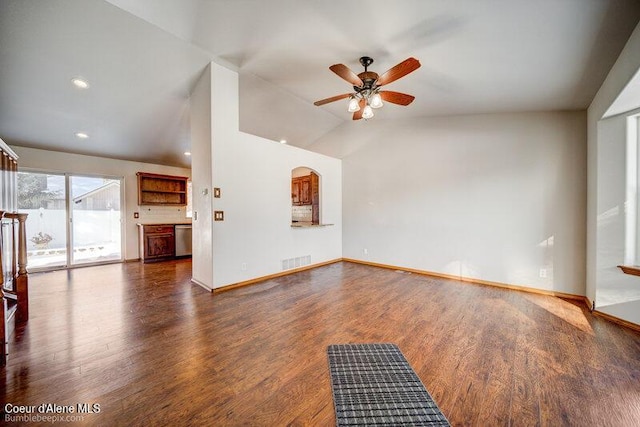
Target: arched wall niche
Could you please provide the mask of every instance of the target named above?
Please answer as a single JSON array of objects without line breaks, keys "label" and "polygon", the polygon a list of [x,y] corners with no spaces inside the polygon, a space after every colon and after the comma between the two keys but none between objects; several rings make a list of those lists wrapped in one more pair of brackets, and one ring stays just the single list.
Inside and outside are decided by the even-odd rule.
[{"label": "arched wall niche", "polygon": [[292,225],[300,226],[315,225],[320,225],[320,192],[321,176],[319,172],[311,168],[304,166],[299,166],[292,169],[291,176],[291,198],[292,212],[291,219]]}]

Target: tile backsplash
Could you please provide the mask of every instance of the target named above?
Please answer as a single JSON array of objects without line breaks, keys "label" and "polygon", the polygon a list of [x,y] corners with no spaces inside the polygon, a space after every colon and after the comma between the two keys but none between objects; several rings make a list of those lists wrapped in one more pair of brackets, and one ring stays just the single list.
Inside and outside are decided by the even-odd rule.
[{"label": "tile backsplash", "polygon": [[140,217],[138,222],[175,222],[177,221],[182,222],[191,220],[190,218],[186,218],[186,207],[180,206],[139,206]]},{"label": "tile backsplash", "polygon": [[312,205],[306,205],[304,206],[292,206],[292,221],[305,222],[312,222]]}]

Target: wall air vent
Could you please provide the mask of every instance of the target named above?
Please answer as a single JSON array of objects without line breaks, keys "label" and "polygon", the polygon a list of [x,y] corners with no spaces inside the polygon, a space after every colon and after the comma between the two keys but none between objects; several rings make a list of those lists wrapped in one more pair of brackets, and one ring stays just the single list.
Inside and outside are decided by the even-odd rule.
[{"label": "wall air vent", "polygon": [[311,255],[302,256],[288,259],[282,260],[282,270],[287,270],[302,267],[311,264]]}]

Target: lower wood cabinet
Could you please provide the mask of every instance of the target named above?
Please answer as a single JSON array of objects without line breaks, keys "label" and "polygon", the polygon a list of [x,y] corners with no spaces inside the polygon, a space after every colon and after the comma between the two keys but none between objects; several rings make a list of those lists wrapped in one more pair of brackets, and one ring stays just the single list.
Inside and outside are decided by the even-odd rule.
[{"label": "lower wood cabinet", "polygon": [[175,257],[175,232],[174,225],[145,225],[139,224],[139,242],[140,258],[145,262],[167,259]]}]

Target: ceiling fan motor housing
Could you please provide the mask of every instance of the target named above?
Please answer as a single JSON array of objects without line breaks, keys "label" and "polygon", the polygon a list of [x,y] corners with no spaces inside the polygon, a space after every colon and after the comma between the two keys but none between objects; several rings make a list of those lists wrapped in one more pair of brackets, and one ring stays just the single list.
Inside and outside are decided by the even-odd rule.
[{"label": "ceiling fan motor housing", "polygon": [[368,67],[375,61],[370,57],[364,56],[359,59],[359,61],[366,71],[358,74],[358,77],[362,80],[363,84],[361,87],[354,86],[354,90],[359,93],[365,90],[371,90],[379,76],[377,73],[368,71]]},{"label": "ceiling fan motor housing", "polygon": [[354,86],[354,89],[359,92],[360,91],[367,89],[372,89],[374,85],[374,84],[378,78],[379,77],[377,73],[368,71],[366,71],[359,74],[358,75],[358,76],[362,81],[364,83],[362,87],[358,87]]}]

